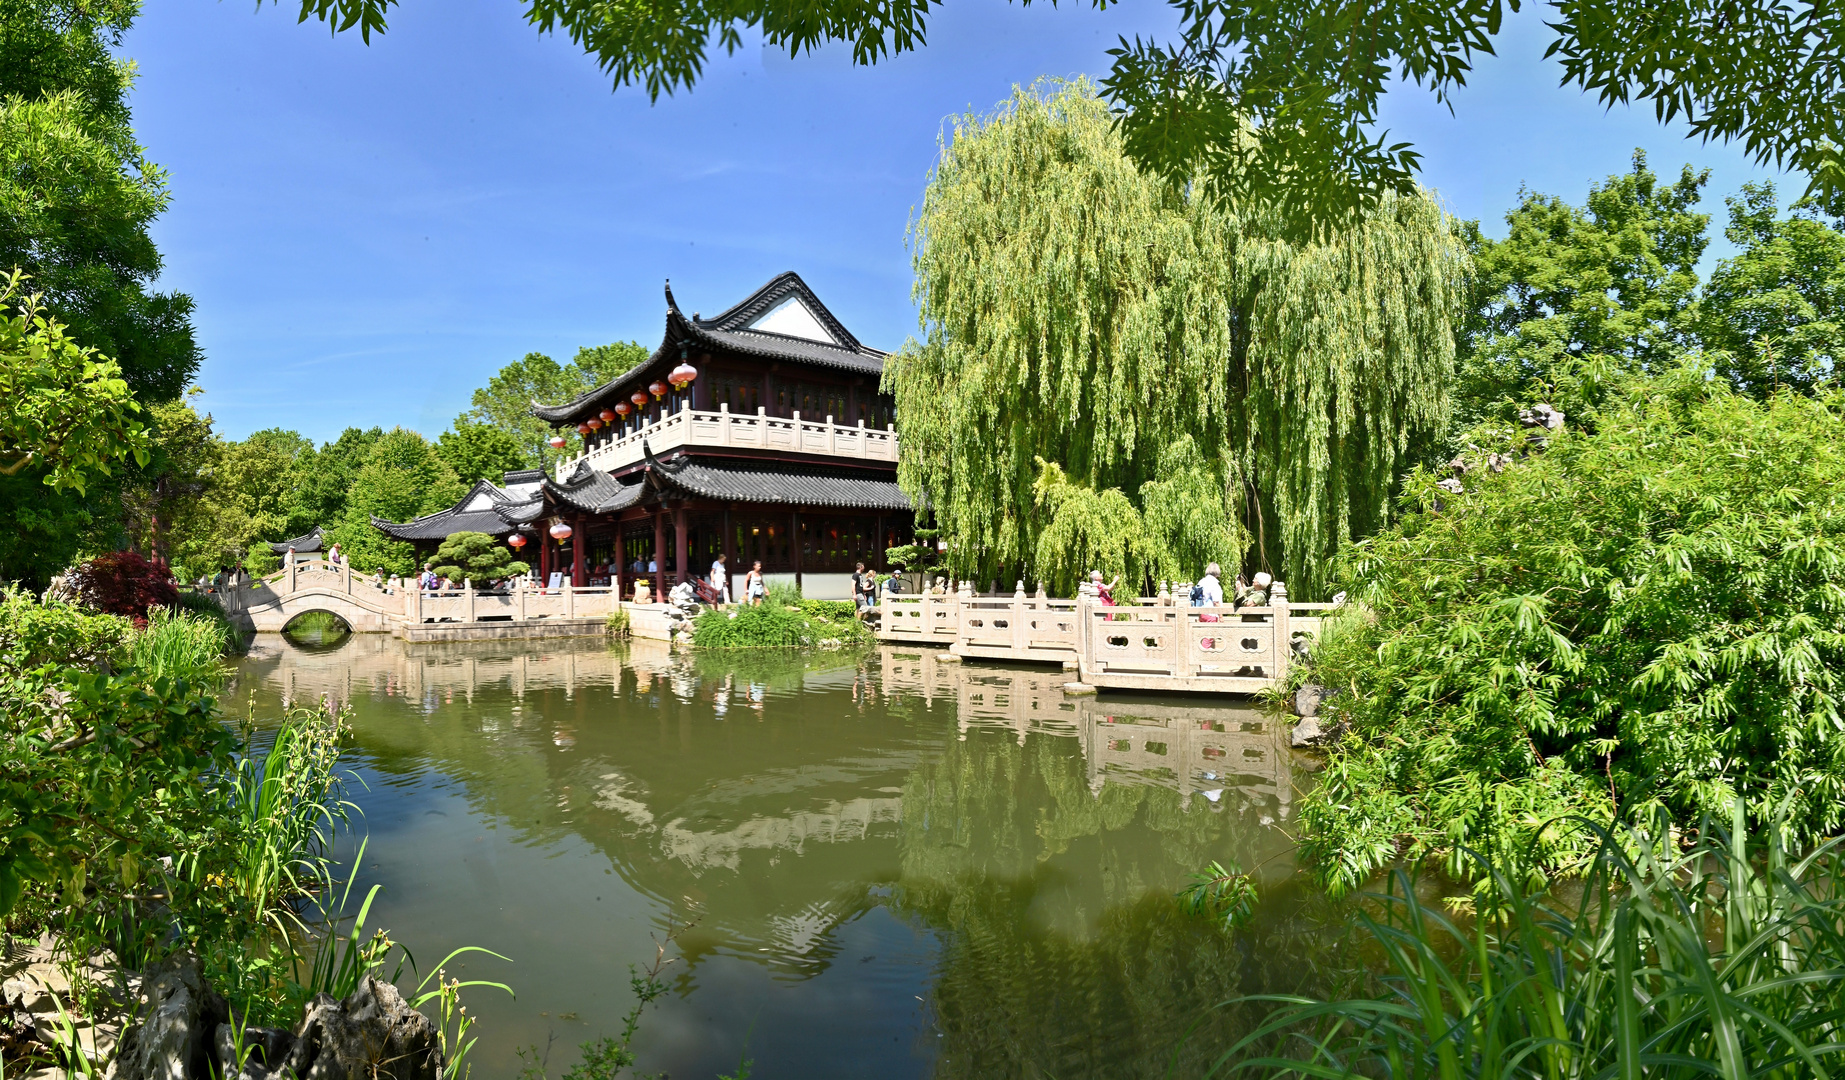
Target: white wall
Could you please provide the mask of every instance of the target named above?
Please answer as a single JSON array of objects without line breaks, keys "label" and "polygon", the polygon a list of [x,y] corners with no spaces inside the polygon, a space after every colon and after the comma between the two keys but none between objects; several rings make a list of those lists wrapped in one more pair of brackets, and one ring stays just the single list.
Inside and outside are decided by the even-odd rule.
[{"label": "white wall", "polygon": [[850,573],[802,573],[802,596],[808,599],[831,600],[852,600],[852,582]]}]

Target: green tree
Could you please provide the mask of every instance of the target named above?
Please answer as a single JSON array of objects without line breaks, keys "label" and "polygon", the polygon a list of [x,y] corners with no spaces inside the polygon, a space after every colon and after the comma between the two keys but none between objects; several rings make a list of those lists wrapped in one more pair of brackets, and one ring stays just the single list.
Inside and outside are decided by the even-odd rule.
[{"label": "green tree", "polygon": [[1472,227],[1468,233],[1473,263],[1470,304],[1462,325],[1455,416],[1464,427],[1513,403],[1529,404],[1534,392],[1553,397],[1570,413],[1587,406],[1599,379],[1613,372],[1645,373],[1666,370],[1696,341],[1697,262],[1706,248],[1708,216],[1695,211],[1708,174],[1686,166],[1675,183],[1662,184],[1637,149],[1631,170],[1591,187],[1585,206],[1574,206],[1557,197],[1525,192],[1506,218],[1508,233],[1503,241],[1484,238]]},{"label": "green tree", "polygon": [[[1224,4],[1172,0],[1179,22],[1176,40],[1121,40],[1105,87],[1119,116],[1129,155],[1150,171],[1185,181],[1205,174],[1243,208],[1267,203],[1304,227],[1323,227],[1392,193],[1411,197],[1418,152],[1376,130],[1381,99],[1389,86],[1414,84],[1445,104],[1466,81],[1479,54],[1491,55],[1512,1],[1348,0],[1309,5],[1279,0]],[[1722,5],[1682,0],[1639,6],[1607,0],[1550,0],[1545,18],[1564,83],[1594,93],[1604,104],[1651,101],[1661,121],[1680,120],[1700,139],[1740,142],[1757,161],[1804,171],[1814,192],[1845,192],[1845,145],[1836,122],[1845,109],[1845,86],[1837,78],[1839,48],[1845,43],[1845,9],[1817,0],[1742,0]],[[734,53],[748,32],[793,57],[832,41],[849,45],[855,63],[868,64],[922,46],[933,5],[765,0],[684,2],[665,17],[655,8],[590,0],[525,0],[528,21],[545,33],[562,30],[599,62],[618,87],[642,83],[652,98],[696,83],[714,46]],[[300,10],[342,30],[357,26],[365,38],[383,31],[392,0],[301,0]]]},{"label": "green tree", "polygon": [[[651,355],[649,350],[635,342],[619,342],[608,345],[580,348],[570,364],[561,365],[545,354],[532,352],[495,373],[486,387],[474,391],[471,410],[457,421],[457,431],[463,422],[491,426],[514,437],[527,467],[540,467],[555,453],[546,445],[554,430],[530,414],[532,403],[557,404],[570,401],[628,371]],[[579,436],[567,429],[561,433],[574,444]]]},{"label": "green tree", "polygon": [[382,428],[346,428],[335,441],[323,444],[318,450],[308,449],[298,455],[289,481],[293,494],[286,537],[271,537],[277,540],[303,535],[316,527],[330,528],[346,516],[347,505],[359,472],[375,446],[385,436]]},{"label": "green tree", "polygon": [[505,472],[530,467],[515,437],[496,426],[471,421],[462,417],[457,419],[452,430],[441,433],[435,450],[463,483],[470,484],[482,479],[499,484]]},{"label": "green tree", "polygon": [[490,535],[477,532],[458,532],[447,537],[440,546],[435,557],[435,573],[454,583],[468,581],[479,587],[495,581],[524,574],[531,569],[528,564],[514,559],[509,549]]},{"label": "green tree", "polygon": [[1731,219],[1725,235],[1743,251],[1719,263],[1704,293],[1700,337],[1717,361],[1719,372],[1744,391],[1761,397],[1782,386],[1809,393],[1820,380],[1835,378],[1845,354],[1845,215],[1827,215],[1812,201],[1797,204],[1789,215],[1780,217],[1773,184],[1745,185],[1740,195],[1727,199]]},{"label": "green tree", "polygon": [[[1445,215],[1427,197],[1389,198],[1358,227],[1323,244],[1298,246],[1276,238],[1265,222],[1227,214],[1222,205],[1144,173],[1125,157],[1108,108],[1081,82],[1021,90],[993,116],[963,116],[943,149],[913,229],[916,292],[924,336],[893,358],[884,377],[904,417],[899,479],[913,499],[930,505],[958,572],[984,580],[1033,562],[1026,576],[1063,580],[1087,567],[1034,564],[1047,508],[1031,497],[1042,457],[1078,485],[1159,503],[1158,565],[1170,566],[1210,545],[1236,543],[1211,555],[1232,569],[1247,554],[1309,596],[1338,543],[1381,525],[1395,479],[1445,427],[1465,254]],[[1170,495],[1179,490],[1212,498],[1195,521],[1175,511]]]},{"label": "green tree", "polygon": [[[192,531],[219,464],[223,442],[212,429],[212,417],[198,414],[184,399],[153,404],[148,410],[153,434],[152,452],[147,463],[126,474],[120,487],[122,528],[130,547],[172,560],[176,553],[176,542]],[[197,571],[204,567],[181,561],[179,569]]]},{"label": "green tree", "polygon": [[[1402,856],[1445,858],[1451,873],[1470,877],[1475,868],[1463,845],[1497,862],[1567,873],[1595,850],[1596,837],[1561,820],[1573,813],[1646,825],[1661,808],[1686,827],[1708,814],[1724,820],[1737,798],[1761,821],[1783,808],[1803,840],[1834,834],[1845,822],[1845,640],[1838,613],[1845,590],[1845,518],[1836,509],[1845,481],[1845,393],[1828,387],[1808,398],[1783,390],[1759,402],[1739,393],[1697,366],[1623,386],[1591,419],[1500,471],[1472,468],[1457,495],[1421,472],[1407,484],[1411,512],[1379,536],[1352,546],[1337,571],[1356,604],[1322,634],[1313,676],[1336,691],[1322,723],[1348,725],[1302,811],[1303,850],[1335,885],[1351,888]],[[1480,430],[1472,436],[1483,449],[1508,449],[1523,433]]]},{"label": "green tree", "polygon": [[189,383],[201,359],[190,323],[192,300],[184,294],[151,291],[163,264],[148,229],[170,200],[163,172],[146,159],[134,137],[127,100],[134,67],[114,54],[139,7],[135,0],[0,0],[0,271],[18,266],[28,273],[50,312],[70,327],[71,336],[115,360],[136,396],[149,402],[177,398]]},{"label": "green tree", "polygon": [[302,455],[313,452],[313,444],[293,431],[266,428],[239,442],[219,443],[209,486],[194,510],[173,523],[173,560],[190,574],[214,572],[217,568],[248,564],[252,553],[266,552],[265,544],[302,535],[308,528],[295,531],[290,517],[293,499],[288,480]]},{"label": "green tree", "polygon": [[378,437],[355,475],[342,519],[328,530],[329,541],[338,543],[354,568],[409,574],[414,568],[414,554],[411,545],[390,539],[370,523],[373,517],[400,523],[453,505],[466,490],[451,468],[437,455],[434,447],[418,433],[396,427]]}]

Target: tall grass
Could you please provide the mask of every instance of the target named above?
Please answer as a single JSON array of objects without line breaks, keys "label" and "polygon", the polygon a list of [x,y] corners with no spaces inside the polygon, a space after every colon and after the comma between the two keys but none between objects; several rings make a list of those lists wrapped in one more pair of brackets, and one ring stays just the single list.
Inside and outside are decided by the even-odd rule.
[{"label": "tall grass", "polygon": [[222,659],[232,646],[232,634],[228,622],[187,611],[151,607],[147,627],[131,636],[126,646],[125,666],[136,675],[149,679],[162,677],[177,678],[214,683],[222,679],[225,671]]},{"label": "tall grass", "polygon": [[1501,866],[1482,866],[1492,886],[1480,915],[1464,925],[1424,905],[1407,875],[1395,874],[1378,918],[1364,919],[1388,969],[1374,998],[1328,1002],[1264,997],[1280,1006],[1267,1021],[1221,1056],[1212,1071],[1285,1077],[1504,1078],[1543,1080],[1824,1077],[1845,1074],[1845,896],[1841,896],[1841,840],[1830,841],[1801,856],[1787,850],[1778,823],[1752,834],[1740,809],[1727,827],[1708,826],[1690,841],[1676,836],[1663,816],[1653,828],[1609,831],[1581,822],[1600,836],[1600,850],[1572,902],[1527,893],[1522,874]]},{"label": "tall grass", "polygon": [[250,901],[267,909],[320,888],[330,875],[330,850],[337,830],[357,807],[343,797],[344,781],[337,769],[342,731],[337,712],[330,709],[293,711],[276,731],[272,742],[262,754],[244,754],[228,779],[234,812],[236,842],[230,872],[235,888]]}]

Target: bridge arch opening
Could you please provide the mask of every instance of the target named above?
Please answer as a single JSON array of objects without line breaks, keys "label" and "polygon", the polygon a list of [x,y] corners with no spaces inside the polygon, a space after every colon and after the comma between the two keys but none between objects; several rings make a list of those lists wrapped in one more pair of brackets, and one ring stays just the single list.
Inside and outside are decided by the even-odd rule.
[{"label": "bridge arch opening", "polygon": [[334,612],[320,609],[314,609],[298,613],[284,625],[281,632],[288,641],[297,647],[312,650],[324,650],[337,648],[345,643],[354,631],[350,623]]}]

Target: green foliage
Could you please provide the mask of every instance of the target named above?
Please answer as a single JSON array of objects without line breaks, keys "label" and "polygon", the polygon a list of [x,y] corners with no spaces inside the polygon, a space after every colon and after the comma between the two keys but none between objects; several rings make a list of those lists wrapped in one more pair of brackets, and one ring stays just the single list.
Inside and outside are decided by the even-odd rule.
[{"label": "green foliage", "polygon": [[[539,467],[554,454],[546,444],[553,432],[551,426],[531,415],[531,403],[557,404],[569,401],[612,379],[645,360],[651,351],[635,342],[620,342],[609,345],[582,348],[567,366],[541,353],[531,353],[498,371],[483,388],[474,391],[471,410],[456,422],[483,425],[513,436],[526,467]],[[575,445],[580,438],[571,430],[560,432]]]},{"label": "green foliage", "polygon": [[[904,425],[898,480],[943,530],[957,576],[990,579],[1027,564],[1032,578],[1072,570],[1034,564],[1049,516],[1029,497],[1041,459],[1058,464],[1074,484],[1135,502],[1149,481],[1163,482],[1160,525],[1188,547],[1227,535],[1249,538],[1255,563],[1283,574],[1303,598],[1315,591],[1338,544],[1382,524],[1396,479],[1444,429],[1464,252],[1439,208],[1423,195],[1389,196],[1359,223],[1322,244],[1286,244],[1266,218],[1245,215],[1136,169],[1124,154],[1119,127],[1087,83],[1021,89],[991,117],[961,117],[934,170],[911,236],[924,335],[887,364],[885,386],[895,394]],[[1195,521],[1175,511],[1170,494],[1212,493]],[[1213,555],[1233,570],[1243,552],[1222,550]]]},{"label": "green foliage", "polygon": [[1247,923],[1254,912],[1257,896],[1256,883],[1233,862],[1228,867],[1214,860],[1203,872],[1194,874],[1191,882],[1178,893],[1180,908],[1190,915],[1212,919],[1226,930],[1234,930]]},{"label": "green foliage", "polygon": [[17,267],[29,275],[53,316],[68,326],[71,337],[114,359],[133,394],[145,403],[175,399],[190,382],[201,358],[190,323],[192,299],[184,294],[150,292],[163,264],[148,230],[169,201],[164,174],[136,144],[127,101],[134,66],[115,55],[139,6],[132,0],[2,0],[0,10],[0,272]]},{"label": "green foliage", "polygon": [[1468,315],[1462,322],[1456,412],[1463,425],[1504,414],[1507,406],[1530,404],[1536,383],[1545,397],[1576,416],[1597,400],[1599,378],[1609,373],[1658,373],[1670,368],[1696,338],[1696,264],[1706,246],[1708,216],[1694,211],[1708,174],[1685,167],[1676,183],[1662,184],[1636,150],[1631,171],[1591,186],[1585,207],[1572,206],[1559,198],[1527,192],[1506,216],[1507,238],[1495,241],[1469,231],[1474,266]]},{"label": "green foliage", "polygon": [[268,543],[307,534],[319,522],[305,523],[297,513],[298,465],[315,451],[312,443],[295,432],[272,428],[256,432],[240,442],[217,441],[207,486],[191,512],[173,520],[173,558],[189,575],[214,574],[218,569],[243,565],[260,574],[280,563],[267,547]]},{"label": "green foliage", "polygon": [[605,625],[609,635],[616,638],[628,638],[631,633],[631,617],[627,607],[618,605],[608,615]]},{"label": "green foliage", "polygon": [[[1672,827],[1665,818],[1613,834],[1582,823],[1597,840],[1590,878],[1567,896],[1533,895],[1524,888],[1518,865],[1482,863],[1478,875],[1491,883],[1486,914],[1467,925],[1425,907],[1408,875],[1394,873],[1380,916],[1361,919],[1387,965],[1382,994],[1338,1002],[1268,997],[1282,1006],[1251,1034],[1219,1056],[1211,1073],[1295,1076],[1568,1080],[1596,1078],[1809,1077],[1835,1073],[1844,1052],[1834,1027],[1845,963],[1841,861],[1836,840],[1803,855],[1789,849],[1773,825],[1751,837],[1739,806],[1728,829],[1706,820],[1683,851],[1662,842]],[[1285,1047],[1280,1057],[1260,1053],[1263,1043]]]},{"label": "green foliage", "polygon": [[46,486],[82,493],[93,477],[110,474],[114,464],[129,456],[145,463],[150,445],[136,405],[116,363],[68,336],[65,327],[46,313],[39,296],[19,296],[20,277],[16,272],[0,291],[0,309],[14,308],[0,318],[0,473],[13,476],[30,467]]},{"label": "green foliage", "polygon": [[527,458],[515,437],[497,426],[474,422],[463,417],[456,420],[452,430],[441,433],[435,451],[465,485],[484,479],[495,484],[501,483],[504,473],[529,467]]},{"label": "green foliage", "polygon": [[224,676],[223,658],[231,649],[234,641],[229,625],[220,612],[217,618],[183,610],[155,608],[150,610],[148,626],[130,639],[124,660],[124,669],[147,681],[163,678],[188,680],[198,685],[215,686]]},{"label": "green foliage", "polygon": [[63,894],[68,902],[80,900],[89,881],[131,891],[142,877],[155,871],[155,859],[186,848],[185,836],[204,833],[215,816],[207,778],[227,766],[234,741],[219,719],[214,700],[188,680],[155,679],[149,683],[76,670],[46,667],[0,677],[0,916],[11,910],[29,884]]},{"label": "green foliage", "polygon": [[[1271,0],[1227,6],[1183,0],[1173,39],[1120,40],[1105,85],[1133,158],[1150,171],[1185,180],[1204,174],[1227,200],[1273,212],[1300,234],[1323,229],[1394,194],[1410,194],[1421,156],[1407,143],[1390,143],[1377,126],[1385,91],[1414,84],[1445,105],[1465,86],[1479,54],[1492,55],[1507,12],[1501,0],[1432,5],[1424,0],[1303,5]],[[1612,3],[1558,3],[1545,25],[1565,83],[1596,94],[1606,106],[1649,100],[1661,121],[1682,120],[1701,139],[1740,142],[1757,162],[1806,172],[1814,193],[1845,191],[1845,155],[1833,120],[1841,106],[1835,66],[1837,44],[1845,35],[1845,14],[1824,3],[1753,1],[1726,5],[1680,2],[1643,9]],[[641,84],[652,99],[696,83],[715,47],[734,53],[747,37],[793,58],[832,42],[849,46],[854,63],[867,65],[923,46],[933,5],[806,4],[783,0],[686,3],[665,21],[642,9],[587,0],[526,0],[527,19],[545,34],[562,31],[594,58],[618,87]],[[301,0],[301,18],[314,16],[338,28],[382,33],[392,0]]]},{"label": "green foliage", "polygon": [[352,565],[363,570],[380,569],[406,575],[415,571],[413,550],[409,544],[391,540],[370,523],[373,517],[400,523],[453,505],[467,489],[421,434],[398,427],[380,436],[366,452],[364,462],[353,477],[341,520],[327,531],[329,543],[338,542]]},{"label": "green foliage", "polygon": [[1779,217],[1773,184],[1745,184],[1740,194],[1727,200],[1731,217],[1725,236],[1743,250],[1738,256],[1720,261],[1705,291],[1701,307],[1701,337],[1725,378],[1752,395],[1763,396],[1783,385],[1807,393],[1821,380],[1834,377],[1845,357],[1845,216],[1833,215],[1830,224],[1814,203],[1798,204],[1787,217]]},{"label": "green foliage", "polygon": [[1051,592],[1061,596],[1071,595],[1090,570],[1100,570],[1108,580],[1121,575],[1133,590],[1154,573],[1163,553],[1153,544],[1139,510],[1116,488],[1100,492],[1071,482],[1058,464],[1040,461],[1040,474],[1033,488],[1034,504],[1049,521],[1038,536],[1034,567]]},{"label": "green foliage", "polygon": [[477,588],[492,582],[530,572],[530,565],[513,559],[510,549],[490,535],[476,532],[456,532],[444,540],[435,557],[435,573],[457,584],[465,580],[473,583]]},{"label": "green foliage", "polygon": [[693,642],[698,648],[721,649],[744,648],[799,648],[814,644],[813,630],[807,618],[797,609],[766,600],[762,605],[704,611],[694,621]]},{"label": "green foliage", "polygon": [[1498,473],[1473,469],[1458,496],[1419,473],[1407,485],[1411,513],[1389,531],[1351,547],[1338,573],[1362,608],[1334,624],[1317,651],[1315,678],[1339,693],[1323,707],[1327,725],[1349,725],[1302,810],[1302,851],[1336,888],[1351,888],[1398,857],[1444,856],[1456,876],[1474,868],[1462,846],[1481,852],[1495,864],[1552,873],[1577,871],[1597,849],[1594,835],[1560,818],[1649,820],[1660,807],[1686,825],[1740,803],[1759,816],[1781,806],[1796,837],[1816,837],[1845,825],[1845,739],[1840,739],[1845,599],[1845,396],[1836,390],[1749,400],[1695,368],[1632,385],[1592,417],[1592,430],[1570,432]]},{"label": "green foliage", "polygon": [[306,449],[298,455],[290,480],[294,493],[289,526],[282,531],[285,535],[266,537],[273,542],[304,535],[316,527],[330,529],[346,517],[348,500],[371,451],[385,437],[382,428],[368,429],[346,428],[335,442],[322,445],[318,450]]},{"label": "green foliage", "polygon": [[134,632],[132,622],[123,616],[93,613],[63,602],[45,602],[14,585],[0,589],[0,677],[47,665],[95,669],[120,659],[121,653]]}]

